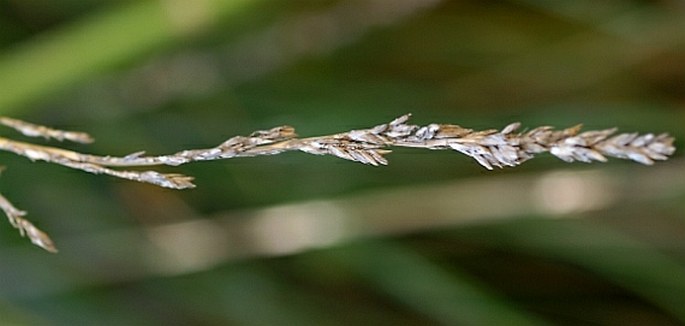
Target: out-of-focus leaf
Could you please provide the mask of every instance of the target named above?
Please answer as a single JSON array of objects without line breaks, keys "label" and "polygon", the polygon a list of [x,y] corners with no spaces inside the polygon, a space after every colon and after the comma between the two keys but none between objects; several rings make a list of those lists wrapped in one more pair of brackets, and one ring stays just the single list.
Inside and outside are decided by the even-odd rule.
[{"label": "out-of-focus leaf", "polygon": [[[484,233],[489,237],[488,244],[522,252],[527,254],[543,256],[552,260],[559,260],[577,265],[601,276],[608,281],[617,284],[638,294],[685,322],[685,263],[665,254],[647,244],[591,221],[579,220],[555,220],[525,219],[491,227]],[[470,232],[458,232],[458,235],[468,237]]]},{"label": "out-of-focus leaf", "polygon": [[474,279],[460,273],[455,267],[448,271],[443,269],[421,256],[413,252],[410,248],[388,243],[374,242],[364,242],[339,250],[332,251],[333,259],[339,262],[343,268],[348,269],[362,278],[380,292],[400,302],[409,308],[423,314],[440,323],[451,325],[461,324],[472,325],[533,325],[542,323],[536,317],[516,308],[513,304],[498,296]]},{"label": "out-of-focus leaf", "polygon": [[221,1],[201,0],[192,4],[182,1],[137,1],[122,7],[88,17],[20,44],[0,54],[0,114],[15,114],[22,108],[46,95],[65,88],[102,72],[133,60],[182,40],[189,35],[206,30],[219,19],[229,19],[231,15],[240,14],[241,8],[258,0],[241,0]]}]

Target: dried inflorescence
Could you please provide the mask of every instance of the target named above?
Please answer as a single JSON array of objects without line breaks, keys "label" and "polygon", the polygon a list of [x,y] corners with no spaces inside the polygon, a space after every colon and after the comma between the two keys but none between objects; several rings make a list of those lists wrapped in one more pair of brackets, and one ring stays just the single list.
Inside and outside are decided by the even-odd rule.
[{"label": "dried inflorescence", "polygon": [[[370,128],[317,137],[299,138],[291,126],[282,126],[263,131],[257,131],[248,136],[236,136],[215,147],[204,149],[185,150],[171,155],[148,156],[142,151],[121,157],[89,155],[58,148],[22,142],[0,137],[0,150],[9,151],[33,160],[41,160],[96,174],[104,174],[174,189],[193,188],[192,177],[176,174],[167,174],[151,171],[120,170],[115,168],[168,165],[176,166],[192,162],[277,154],[288,151],[299,151],[319,155],[328,155],[375,166],[388,164],[384,155],[390,152],[389,147],[409,147],[436,150],[453,150],[471,157],[487,169],[517,166],[540,153],[547,152],[567,162],[579,161],[588,163],[594,161],[605,162],[607,156],[631,160],[651,166],[656,160],[664,160],[674,153],[673,138],[666,134],[659,135],[630,133],[616,134],[616,129],[580,132],[581,125],[561,130],[555,130],[551,127],[539,127],[529,131],[519,132],[520,123],[513,123],[500,130],[476,131],[456,125],[435,123],[424,126],[408,124],[410,115],[406,114],[388,123]],[[93,139],[85,133],[54,129],[0,116],[0,124],[16,129],[25,135],[88,143]],[[26,214],[16,208],[0,195],[0,207],[4,210],[12,225],[28,236],[33,243],[51,252],[57,252],[48,236],[22,217]]]},{"label": "dried inflorescence", "polygon": [[22,211],[13,206],[4,196],[0,195],[0,206],[7,216],[11,225],[18,229],[22,236],[26,235],[34,244],[41,247],[50,252],[56,253],[57,250],[53,242],[48,235],[37,228],[30,222],[23,217],[27,212]]}]

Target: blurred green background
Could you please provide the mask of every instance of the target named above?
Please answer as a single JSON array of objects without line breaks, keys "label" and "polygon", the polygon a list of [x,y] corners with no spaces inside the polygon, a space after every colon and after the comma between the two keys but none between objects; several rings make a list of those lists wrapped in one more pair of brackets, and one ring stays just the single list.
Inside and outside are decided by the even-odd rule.
[{"label": "blurred green background", "polygon": [[[662,325],[685,324],[685,161],[680,154],[685,118],[685,5],[681,0],[614,1],[266,0],[135,1],[131,0],[0,0],[0,114],[55,127],[90,132],[98,141],[92,145],[50,144],[101,155],[123,155],[144,149],[153,155],[218,144],[229,137],[284,124],[294,125],[303,137],[373,126],[412,111],[416,123],[454,123],[473,128],[499,128],[515,120],[527,127],[585,124],[586,128],[619,127],[623,131],[668,132],[676,137],[679,150],[673,159],[650,167],[615,160],[605,164],[566,164],[546,154],[517,168],[489,172],[457,153],[397,150],[388,156],[391,165],[381,168],[299,153],[195,164],[159,170],[195,175],[198,189],[174,191],[71,170],[2,153],[1,191],[55,240],[61,252],[53,256],[33,246],[6,223],[0,223],[0,324],[7,325],[53,324],[60,325],[422,325],[427,324],[478,325],[517,324]],[[9,129],[2,135],[23,140]]]}]

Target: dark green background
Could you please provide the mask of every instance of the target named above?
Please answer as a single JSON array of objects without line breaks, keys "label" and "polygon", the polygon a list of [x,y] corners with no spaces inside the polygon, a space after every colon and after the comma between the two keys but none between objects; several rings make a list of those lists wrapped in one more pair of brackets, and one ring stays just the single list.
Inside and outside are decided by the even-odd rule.
[{"label": "dark green background", "polygon": [[[673,159],[650,167],[614,160],[606,164],[566,164],[546,154],[517,168],[489,172],[458,153],[399,149],[388,155],[390,166],[379,168],[301,153],[195,164],[162,170],[196,176],[197,190],[175,191],[84,173],[3,153],[0,190],[55,240],[62,252],[53,256],[31,245],[6,223],[0,223],[0,324],[128,325],[133,324],[337,325],[356,324],[592,324],[611,325],[680,324],[685,322],[685,163],[678,151]],[[685,6],[679,1],[502,1],[348,0],[334,1],[216,0],[188,1],[0,0],[0,114],[60,128],[87,131],[98,140],[93,145],[49,144],[102,155],[124,155],[141,149],[156,154],[216,145],[229,137],[284,124],[294,125],[300,135],[309,136],[373,126],[411,111],[415,123],[454,123],[479,129],[500,128],[515,120],[530,128],[541,125],[564,127],[583,122],[587,129],[617,127],[624,131],[671,132],[678,148],[685,137]],[[251,224],[264,217],[297,219],[299,215],[326,220],[337,213],[356,224],[346,236],[296,250],[284,248],[256,249]],[[580,198],[605,198],[590,209],[554,210],[569,198],[539,206],[544,193],[562,194],[578,179],[583,187],[601,191]],[[9,129],[2,135],[25,140]],[[297,235],[298,224],[282,230]]]}]

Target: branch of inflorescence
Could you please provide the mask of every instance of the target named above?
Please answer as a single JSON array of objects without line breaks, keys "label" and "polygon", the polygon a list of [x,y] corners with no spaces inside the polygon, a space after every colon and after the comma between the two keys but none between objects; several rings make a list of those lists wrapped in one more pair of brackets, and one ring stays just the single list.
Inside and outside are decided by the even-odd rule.
[{"label": "branch of inflorescence", "polygon": [[[547,152],[567,162],[579,161],[589,163],[594,161],[605,162],[607,156],[630,160],[650,166],[657,160],[665,160],[675,152],[674,139],[667,134],[616,133],[616,128],[581,132],[581,125],[559,130],[546,126],[519,133],[520,123],[512,123],[500,130],[493,129],[478,131],[451,124],[430,124],[423,126],[409,124],[410,113],[389,122],[369,128],[316,137],[299,138],[292,127],[285,125],[262,131],[257,131],[247,136],[236,136],[212,148],[184,150],[170,155],[149,156],[142,152],[133,153],[122,157],[90,155],[55,147],[39,145],[0,137],[0,150],[11,152],[34,161],[40,160],[96,174],[102,174],[174,189],[193,188],[192,177],[179,174],[166,174],[151,170],[123,170],[117,168],[157,166],[163,165],[176,166],[193,162],[277,154],[289,151],[300,151],[311,154],[335,156],[344,159],[376,166],[389,164],[384,155],[390,152],[390,147],[406,147],[436,150],[453,150],[469,156],[487,169],[517,166],[540,153]],[[13,128],[27,136],[87,143],[94,141],[87,133],[64,131],[5,117],[0,117],[0,124]],[[0,194],[0,208],[4,210],[11,224],[35,244],[51,252],[57,251],[51,239],[22,216],[26,213],[16,208]]]}]

